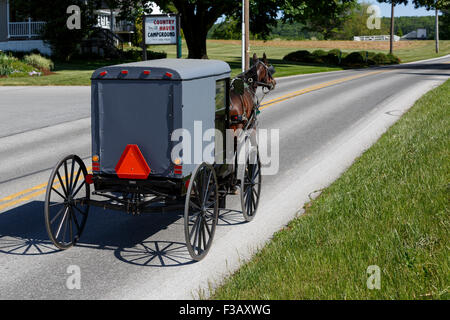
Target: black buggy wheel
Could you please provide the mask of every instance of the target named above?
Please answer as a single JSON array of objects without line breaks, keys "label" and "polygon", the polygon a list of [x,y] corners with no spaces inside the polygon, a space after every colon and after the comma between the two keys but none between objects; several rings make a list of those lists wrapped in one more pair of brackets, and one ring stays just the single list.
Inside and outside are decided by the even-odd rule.
[{"label": "black buggy wheel", "polygon": [[246,161],[243,178],[241,180],[241,188],[240,192],[241,204],[243,215],[246,221],[248,222],[252,221],[256,213],[258,207],[261,190],[261,163],[257,149],[254,155],[250,154]]},{"label": "black buggy wheel", "polygon": [[202,163],[196,168],[192,174],[187,192],[185,205],[184,220],[184,228],[187,248],[193,260],[199,261],[205,257],[211,246],[218,220],[219,209],[218,208],[219,201],[218,196],[219,195],[217,177],[214,169],[210,164]]},{"label": "black buggy wheel", "polygon": [[79,239],[85,226],[89,209],[90,189],[85,180],[87,173],[86,167],[82,160],[76,155],[69,155],[58,162],[51,175],[47,187],[44,209],[46,229],[50,239],[56,247],[63,250],[72,247]]}]

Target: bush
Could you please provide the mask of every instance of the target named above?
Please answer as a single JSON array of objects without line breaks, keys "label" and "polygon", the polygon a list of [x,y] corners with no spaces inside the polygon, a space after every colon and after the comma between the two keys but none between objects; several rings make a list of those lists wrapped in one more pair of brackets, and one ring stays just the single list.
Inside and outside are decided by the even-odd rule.
[{"label": "bush", "polygon": [[400,58],[399,58],[396,56],[391,54],[387,54],[387,58],[388,58],[390,64],[399,64],[401,62]]},{"label": "bush", "polygon": [[360,66],[365,65],[365,56],[360,52],[353,52],[349,54],[343,59],[342,63],[347,66]]},{"label": "bush", "polygon": [[[134,61],[142,60],[142,49],[138,48],[133,48],[131,49],[125,50],[123,55],[126,60],[136,60]],[[147,60],[163,59],[167,57],[167,53],[163,52],[157,52],[149,50],[147,50]]]},{"label": "bush", "polygon": [[299,51],[293,52],[287,55],[282,59],[284,60],[293,62],[314,63],[323,63],[324,61],[321,56],[312,54],[309,51],[305,50],[301,50]]},{"label": "bush", "polygon": [[329,51],[325,54],[327,55],[321,58],[327,63],[333,65],[338,65],[341,63],[340,58],[340,56],[342,60],[342,53],[341,51],[337,49],[334,49]]},{"label": "bush", "polygon": [[7,76],[11,74],[14,70],[13,66],[12,68],[12,62],[17,59],[11,56],[12,55],[7,55],[3,53],[0,52],[0,76]]},{"label": "bush", "polygon": [[49,70],[53,69],[54,65],[52,61],[51,60],[41,56],[42,55],[34,54],[30,54],[32,55],[28,55],[24,56],[24,62],[32,66],[41,70]]},{"label": "bush", "polygon": [[0,52],[0,76],[26,76],[29,72],[33,71],[33,67],[29,65],[15,57],[10,54],[5,54]]},{"label": "bush", "polygon": [[0,76],[7,76],[13,73],[14,69],[11,65],[7,64],[1,64],[0,62]]},{"label": "bush", "polygon": [[326,51],[319,49],[320,50],[316,50],[311,54],[317,57],[323,57],[327,55],[328,53]]},{"label": "bush", "polygon": [[[340,64],[347,67],[360,67],[378,65],[382,65],[397,64],[401,62],[399,58],[394,55],[364,51],[353,52],[346,55],[338,49],[334,49],[327,52],[323,50],[316,50],[312,53],[306,50],[302,50],[290,53],[283,58],[283,60],[295,62],[318,63],[326,63],[332,65],[338,65]],[[339,56],[341,59],[341,64],[340,61]]]},{"label": "bush", "polygon": [[342,51],[338,49],[333,49],[329,51],[328,52],[329,56],[330,54],[335,55],[338,57],[341,55],[342,57]]},{"label": "bush", "polygon": [[370,59],[373,60],[375,65],[385,65],[389,64],[389,58],[383,53],[379,53],[377,54]]},{"label": "bush", "polygon": [[38,49],[34,49],[30,51],[11,51],[9,50],[5,51],[4,50],[5,54],[15,57],[19,59],[22,59],[27,55],[35,54],[40,55],[47,58],[51,58],[49,56],[41,53],[40,52]]},{"label": "bush", "polygon": [[311,55],[309,51],[305,50],[302,50],[298,51],[290,53],[283,58],[283,60],[297,62],[304,62],[304,60],[308,58]]}]

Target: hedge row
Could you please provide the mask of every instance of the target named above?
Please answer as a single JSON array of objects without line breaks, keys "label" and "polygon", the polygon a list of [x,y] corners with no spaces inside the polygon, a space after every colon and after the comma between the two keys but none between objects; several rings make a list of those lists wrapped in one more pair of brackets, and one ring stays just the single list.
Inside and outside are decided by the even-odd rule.
[{"label": "hedge row", "polygon": [[317,50],[311,52],[304,50],[297,51],[290,53],[282,59],[286,61],[319,64],[340,65],[346,67],[360,67],[378,65],[400,64],[400,58],[390,54],[378,53],[363,51],[354,52],[346,54],[338,49],[334,49],[329,51]]}]

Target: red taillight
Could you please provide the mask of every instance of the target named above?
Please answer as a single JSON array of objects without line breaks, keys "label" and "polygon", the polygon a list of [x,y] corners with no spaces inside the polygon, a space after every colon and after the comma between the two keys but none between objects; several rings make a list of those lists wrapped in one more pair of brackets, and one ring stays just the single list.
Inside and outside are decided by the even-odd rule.
[{"label": "red taillight", "polygon": [[85,178],[86,183],[88,184],[92,184],[93,182],[93,175],[91,174],[87,174]]},{"label": "red taillight", "polygon": [[165,75],[166,76],[170,78],[174,75],[173,74],[169,72],[166,72]]},{"label": "red taillight", "polygon": [[100,166],[98,162],[92,162],[92,170],[94,171],[98,171],[100,170]]},{"label": "red taillight", "polygon": [[177,174],[182,174],[182,165],[175,165],[174,168],[174,173]]},{"label": "red taillight", "polygon": [[150,75],[151,71],[147,70],[144,70],[143,73],[145,75]]},{"label": "red taillight", "polygon": [[128,70],[123,70],[122,69],[121,74],[126,75],[128,74]]},{"label": "red taillight", "polygon": [[109,72],[106,71],[104,71],[100,73],[100,76],[104,76]]}]

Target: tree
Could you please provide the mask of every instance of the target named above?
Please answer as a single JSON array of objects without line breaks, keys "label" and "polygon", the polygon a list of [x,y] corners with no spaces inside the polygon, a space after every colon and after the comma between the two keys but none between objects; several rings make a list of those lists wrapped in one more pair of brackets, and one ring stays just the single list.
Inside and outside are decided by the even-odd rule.
[{"label": "tree", "polygon": [[443,13],[440,19],[440,34],[441,38],[446,40],[450,40],[450,8],[449,10],[443,9],[442,12]]},{"label": "tree", "polygon": [[171,1],[157,0],[154,2],[162,9],[167,11],[171,4],[181,16],[181,24],[188,48],[189,51],[188,58],[192,58],[203,59],[208,58],[207,53],[206,42],[207,34],[209,30],[217,20],[220,17],[224,15],[231,15],[236,9],[236,1],[232,0],[175,0]]},{"label": "tree", "polygon": [[348,13],[347,17],[342,25],[336,33],[332,38],[334,39],[347,40],[352,40],[354,36],[363,35],[379,35],[388,33],[390,31],[386,28],[386,24],[381,24],[381,29],[368,29],[367,22],[370,18],[371,14],[368,13],[368,9],[371,4],[366,2],[360,3]]},{"label": "tree", "polygon": [[[84,39],[91,31],[97,20],[94,11],[100,5],[99,1],[67,0],[63,0],[53,1],[50,7],[47,0],[17,0],[10,2],[13,10],[19,10],[23,15],[31,16],[35,19],[47,22],[42,32],[43,37],[47,43],[51,46],[53,55],[60,59],[69,60],[72,55],[77,52],[82,39]],[[72,5],[77,5],[80,9],[81,25],[81,29],[69,29],[67,26],[67,20],[69,16],[66,12],[67,8]]]},{"label": "tree", "polygon": [[391,5],[391,19],[390,38],[390,53],[393,54],[394,30],[394,17],[395,17],[394,13],[394,9],[396,5],[402,4],[406,5],[408,4],[408,0],[377,0],[378,2],[383,3],[390,3]]},{"label": "tree", "polygon": [[294,21],[302,23],[306,25],[305,29],[309,31],[316,31],[322,33],[325,39],[328,39],[338,32],[339,29],[351,13],[357,6],[357,1],[353,0],[338,0],[328,1],[306,0],[287,0],[281,7],[283,10],[284,16],[284,20],[289,22]]},{"label": "tree", "polygon": [[[329,35],[345,17],[345,13],[351,4],[355,4],[358,0],[338,0],[328,1],[306,0],[250,0],[250,30],[253,35],[258,35],[265,40],[269,34],[271,30],[277,23],[277,17],[282,14],[284,21],[308,22],[309,29],[319,29]],[[220,16],[231,17],[239,21],[242,12],[241,1],[233,0],[153,0],[165,12],[181,13],[181,25],[189,51],[189,58],[207,58],[206,40],[208,32]],[[134,0],[121,0],[121,7],[125,11],[137,6],[143,6],[146,1]]]},{"label": "tree", "polygon": [[424,7],[428,10],[433,10],[437,8],[439,10],[450,10],[450,0],[413,0],[413,4],[414,3],[416,8],[420,7]]},{"label": "tree", "polygon": [[435,20],[436,18],[435,31],[436,49],[436,53],[440,52],[439,51],[439,18],[438,14],[439,10],[450,10],[450,0],[414,0],[414,3],[416,7],[422,6],[426,8],[428,10],[434,10],[436,11]]}]

